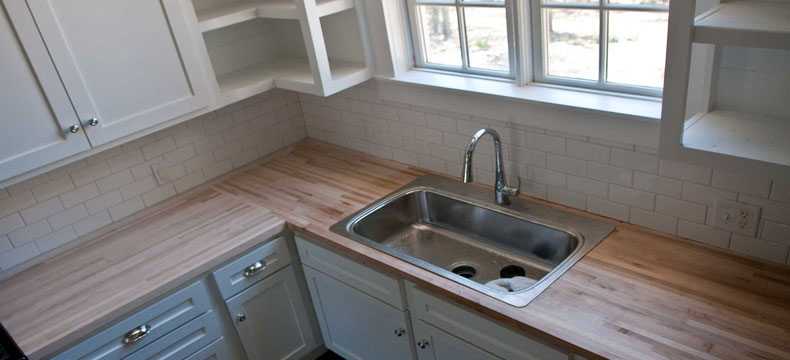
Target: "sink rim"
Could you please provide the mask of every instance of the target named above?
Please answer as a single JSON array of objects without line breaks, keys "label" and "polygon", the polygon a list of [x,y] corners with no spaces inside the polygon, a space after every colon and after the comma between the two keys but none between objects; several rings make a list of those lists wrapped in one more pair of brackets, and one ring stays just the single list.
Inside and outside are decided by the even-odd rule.
[{"label": "sink rim", "polygon": [[[489,190],[438,176],[425,175],[407,184],[331,226],[330,231],[344,236],[357,242],[424,269],[452,281],[516,307],[525,307],[561,276],[565,272],[614,230],[614,226],[609,224],[519,198],[511,198],[511,205],[504,206],[498,205],[493,201],[493,193]],[[400,198],[421,191],[430,192],[521,220],[530,222],[569,234],[577,239],[579,243],[574,250],[548,273],[528,288],[517,292],[500,292],[456,274],[451,271],[405,253],[356,233],[353,229],[356,224],[376,211]],[[543,213],[559,215],[576,220],[578,226],[569,226],[539,215]],[[538,215],[526,211],[538,209]],[[584,231],[590,227],[593,231]]]}]

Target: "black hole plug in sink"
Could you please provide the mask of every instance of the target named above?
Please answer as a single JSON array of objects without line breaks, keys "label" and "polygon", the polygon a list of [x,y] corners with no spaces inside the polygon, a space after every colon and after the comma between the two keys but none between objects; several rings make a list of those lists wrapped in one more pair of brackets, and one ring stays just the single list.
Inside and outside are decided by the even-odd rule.
[{"label": "black hole plug in sink", "polygon": [[500,273],[500,277],[503,278],[512,278],[518,276],[525,276],[526,272],[525,271],[522,267],[515,265],[508,265],[501,269]]},{"label": "black hole plug in sink", "polygon": [[472,278],[476,273],[476,269],[474,267],[466,265],[461,265],[456,267],[451,270],[452,272],[461,276],[468,279],[468,278]]}]

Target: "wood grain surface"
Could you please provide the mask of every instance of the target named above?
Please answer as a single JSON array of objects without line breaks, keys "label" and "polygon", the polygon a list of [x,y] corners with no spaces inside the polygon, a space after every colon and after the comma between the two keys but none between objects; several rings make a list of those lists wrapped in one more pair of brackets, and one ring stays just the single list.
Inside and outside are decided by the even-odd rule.
[{"label": "wood grain surface", "polygon": [[25,353],[32,359],[45,358],[65,346],[131,313],[152,300],[169,292],[233,257],[242,253],[284,229],[283,221],[267,209],[245,203],[212,189],[199,189],[166,205],[164,209],[66,252],[0,282],[0,320]]},{"label": "wood grain surface", "polygon": [[425,173],[406,165],[366,155],[310,140],[284,155],[259,165],[215,185],[217,189],[270,209],[285,219],[289,225],[317,242],[340,251],[358,261],[407,279],[430,291],[438,293],[553,344],[590,358],[657,359],[790,359],[790,268],[740,256],[692,242],[651,232],[631,225],[533,199],[542,203],[615,224],[618,229],[525,308],[513,307],[383,253],[330,232],[329,226]]},{"label": "wood grain surface", "polygon": [[[401,164],[310,140],[283,154],[194,193],[165,210],[0,282],[0,319],[27,352],[46,353],[120,317],[123,309],[140,305],[181,285],[189,277],[216,265],[254,245],[255,234],[278,232],[283,220],[294,229],[321,244],[334,249],[359,262],[413,282],[427,290],[449,298],[542,340],[589,358],[650,359],[790,359],[790,267],[769,264],[597,216],[532,199],[539,202],[615,224],[618,229],[581,260],[526,308],[515,308],[388,255],[330,232],[329,226],[426,172]],[[141,288],[149,290],[146,295],[129,302]],[[65,341],[56,334],[72,331]],[[148,271],[135,270],[143,263]]]}]

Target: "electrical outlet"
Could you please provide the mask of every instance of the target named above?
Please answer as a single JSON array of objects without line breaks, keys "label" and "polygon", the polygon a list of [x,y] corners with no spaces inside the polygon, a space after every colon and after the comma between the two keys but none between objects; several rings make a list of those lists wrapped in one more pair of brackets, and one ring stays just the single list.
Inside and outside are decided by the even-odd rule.
[{"label": "electrical outlet", "polygon": [[161,185],[171,181],[172,179],[171,174],[170,176],[169,168],[164,166],[159,166],[161,167],[156,167],[154,170],[155,176],[159,184]]},{"label": "electrical outlet", "polygon": [[760,215],[761,208],[757,206],[721,199],[716,199],[714,210],[714,227],[720,229],[753,237],[756,236]]},{"label": "electrical outlet", "polygon": [[378,127],[375,123],[367,121],[360,121],[363,134],[364,137],[367,141],[377,143],[379,142],[379,136]]}]

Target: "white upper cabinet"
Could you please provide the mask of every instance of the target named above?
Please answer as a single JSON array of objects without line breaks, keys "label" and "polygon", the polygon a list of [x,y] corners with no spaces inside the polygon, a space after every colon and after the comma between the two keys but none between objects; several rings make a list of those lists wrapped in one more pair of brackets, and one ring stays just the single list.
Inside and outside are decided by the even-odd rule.
[{"label": "white upper cabinet", "polygon": [[29,6],[64,85],[93,146],[97,146],[203,108],[209,105],[209,95],[181,0],[28,0]]},{"label": "white upper cabinet", "polygon": [[[71,104],[37,31],[36,26],[24,0],[3,0],[6,11],[0,10],[0,72],[2,76],[0,83],[0,122],[3,128],[0,132],[0,180],[31,170],[70,155],[89,149],[89,144]],[[77,126],[73,133],[69,130],[73,126]]]}]

